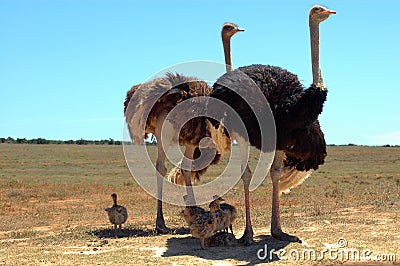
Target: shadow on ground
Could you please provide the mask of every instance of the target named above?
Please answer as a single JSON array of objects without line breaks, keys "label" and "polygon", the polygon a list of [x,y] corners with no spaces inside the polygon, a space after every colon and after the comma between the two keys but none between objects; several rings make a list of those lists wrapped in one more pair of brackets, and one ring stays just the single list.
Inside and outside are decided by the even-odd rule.
[{"label": "shadow on ground", "polygon": [[[123,228],[118,231],[118,236],[119,238],[130,237],[141,237],[156,236],[158,235],[155,229],[139,228],[129,227],[125,227],[127,228]],[[93,235],[98,237],[99,238],[114,238],[115,236],[115,232],[114,228],[100,228],[102,229],[97,229],[90,231],[86,232],[90,235]],[[171,228],[171,232],[168,234],[173,235],[183,235],[188,234],[190,233],[188,228],[182,227],[178,227],[180,228]]]},{"label": "shadow on ground", "polygon": [[200,240],[189,236],[184,238],[174,237],[167,240],[167,250],[161,257],[185,256],[188,255],[197,257],[201,259],[212,260],[234,260],[240,263],[240,265],[253,265],[271,262],[279,260],[276,254],[272,252],[285,248],[290,242],[279,241],[268,235],[260,235],[254,237],[254,243],[249,246],[244,246],[238,243],[229,247],[208,247],[204,250],[201,249],[200,244]]}]

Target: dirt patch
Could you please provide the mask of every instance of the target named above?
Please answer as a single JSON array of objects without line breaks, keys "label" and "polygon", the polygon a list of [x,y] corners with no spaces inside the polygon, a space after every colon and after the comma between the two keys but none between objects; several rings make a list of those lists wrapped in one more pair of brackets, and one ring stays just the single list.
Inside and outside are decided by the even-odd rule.
[{"label": "dirt patch", "polygon": [[[346,239],[348,248],[372,251],[374,255],[386,255],[386,260],[378,263],[394,263],[388,260],[390,254],[396,254],[397,264],[400,259],[399,247],[400,243],[400,183],[399,179],[400,165],[396,161],[400,156],[400,149],[376,147],[329,147],[326,163],[300,186],[293,189],[290,195],[282,195],[281,208],[282,214],[281,221],[283,230],[302,239],[302,244],[277,241],[270,236],[271,192],[270,180],[266,180],[259,188],[251,193],[252,221],[255,232],[254,244],[250,246],[235,245],[228,247],[211,247],[201,250],[199,239],[192,238],[183,220],[177,215],[182,208],[164,204],[164,215],[167,225],[174,231],[167,235],[156,235],[154,229],[156,213],[156,201],[135,184],[124,164],[122,151],[118,147],[108,146],[79,147],[75,146],[25,146],[22,155],[12,147],[0,145],[0,149],[7,149],[10,160],[1,162],[4,177],[0,179],[0,264],[13,265],[55,265],[94,265],[99,263],[118,265],[252,265],[270,263],[274,265],[333,265],[337,264],[358,265],[366,262],[325,258],[321,260],[287,260],[279,258],[279,251],[314,249],[318,252],[328,248],[338,248],[338,240]],[[129,217],[118,238],[114,238],[114,231],[103,209],[111,205],[110,193],[120,194],[120,203],[128,208]],[[242,184],[240,183],[223,197],[238,208],[238,217],[233,226],[236,238],[242,235],[244,227],[244,198]],[[260,259],[256,254],[261,250],[260,255],[269,255]],[[24,170],[17,163],[23,159]],[[84,159],[83,167],[76,167]],[[378,262],[372,260],[367,263],[371,265]],[[148,151],[156,154],[156,149]],[[42,164],[37,164],[37,160],[42,160]]]}]

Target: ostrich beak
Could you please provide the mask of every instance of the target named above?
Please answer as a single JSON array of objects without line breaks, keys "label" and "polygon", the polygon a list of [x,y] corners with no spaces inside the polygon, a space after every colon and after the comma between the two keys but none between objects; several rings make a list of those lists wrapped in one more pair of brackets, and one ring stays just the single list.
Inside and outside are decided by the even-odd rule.
[{"label": "ostrich beak", "polygon": [[245,30],[241,28],[236,28],[236,31],[239,32],[244,32]]},{"label": "ostrich beak", "polygon": [[336,11],[330,10],[325,10],[319,13],[324,14],[332,15],[330,14],[336,14]]}]

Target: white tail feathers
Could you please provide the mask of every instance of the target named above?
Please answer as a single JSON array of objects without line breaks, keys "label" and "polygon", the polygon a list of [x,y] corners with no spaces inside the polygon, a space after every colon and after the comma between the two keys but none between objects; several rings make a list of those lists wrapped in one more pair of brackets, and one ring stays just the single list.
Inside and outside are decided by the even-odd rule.
[{"label": "white tail feathers", "polygon": [[229,137],[225,135],[224,126],[223,127],[223,122],[220,123],[216,129],[209,120],[206,120],[208,130],[210,131],[212,140],[214,141],[217,146],[217,149],[221,156],[225,156],[223,155],[231,151],[231,142]]},{"label": "white tail feathers", "polygon": [[282,170],[281,177],[279,183],[279,188],[280,192],[287,194],[289,193],[291,189],[302,183],[311,175],[312,171],[299,171],[294,168],[284,167]]},{"label": "white tail feathers", "polygon": [[[167,178],[167,180],[175,184],[181,185],[184,186],[185,184],[185,178],[182,171],[180,167],[180,165],[179,165],[175,167],[168,173]],[[196,179],[196,174],[195,172],[191,172],[191,180],[192,184],[195,183]]]}]

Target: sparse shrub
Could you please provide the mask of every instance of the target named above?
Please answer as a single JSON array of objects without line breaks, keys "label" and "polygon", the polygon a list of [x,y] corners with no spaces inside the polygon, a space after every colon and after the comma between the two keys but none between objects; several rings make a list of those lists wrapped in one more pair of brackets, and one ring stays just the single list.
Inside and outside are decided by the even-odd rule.
[{"label": "sparse shrub", "polygon": [[38,235],[39,233],[38,231],[32,230],[25,230],[21,231],[14,231],[9,233],[8,236],[10,238],[17,239],[26,238],[30,238]]},{"label": "sparse shrub", "polygon": [[135,182],[127,181],[129,182],[124,182],[123,185],[126,186],[131,186],[135,185]]},{"label": "sparse shrub", "polygon": [[339,199],[343,198],[343,193],[338,186],[336,186],[332,188],[328,188],[328,189],[325,193],[325,197],[327,197]]},{"label": "sparse shrub", "polygon": [[28,196],[22,192],[17,190],[13,190],[7,194],[8,198],[20,201],[26,201],[28,200]]}]

